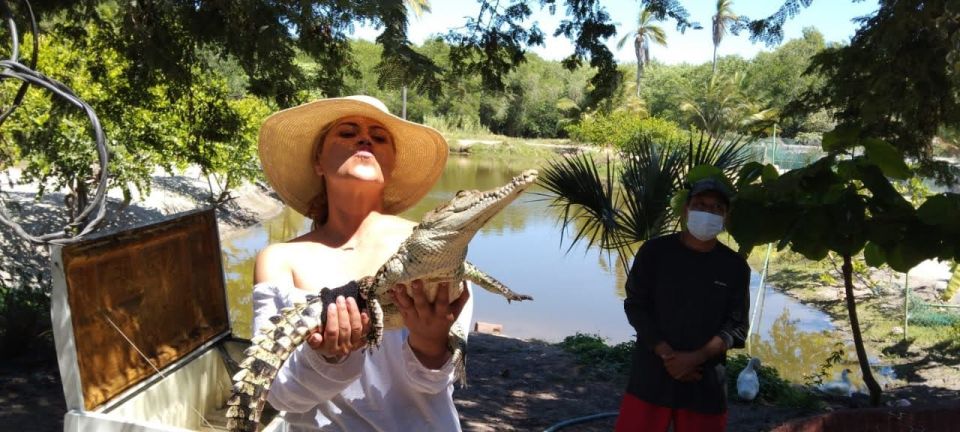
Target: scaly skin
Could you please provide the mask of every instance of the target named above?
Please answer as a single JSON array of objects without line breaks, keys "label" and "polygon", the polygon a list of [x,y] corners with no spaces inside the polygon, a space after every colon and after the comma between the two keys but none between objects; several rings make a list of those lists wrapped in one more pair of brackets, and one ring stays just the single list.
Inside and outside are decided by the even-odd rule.
[{"label": "scaly skin", "polygon": [[[245,351],[246,359],[240,363],[241,370],[234,377],[233,395],[228,401],[228,430],[235,432],[256,432],[259,428],[260,415],[271,383],[283,363],[310,332],[323,327],[326,307],[339,295],[350,295],[356,298],[359,307],[368,312],[371,319],[371,330],[368,336],[369,346],[378,347],[384,330],[403,326],[402,319],[388,293],[394,285],[420,279],[424,281],[425,294],[431,302],[436,296],[437,282],[449,281],[450,300],[458,298],[463,288],[462,280],[469,280],[489,291],[504,296],[508,301],[531,300],[530,296],[518,294],[466,261],[467,245],[481,227],[536,181],[537,172],[530,169],[502,187],[485,192],[461,191],[449,202],[429,212],[394,254],[380,268],[375,276],[363,278],[336,289],[323,289],[319,296],[308,296],[307,301],[282,310],[251,340],[252,346]],[[454,324],[450,331],[448,346],[460,381],[465,380],[465,362],[466,330]]]}]

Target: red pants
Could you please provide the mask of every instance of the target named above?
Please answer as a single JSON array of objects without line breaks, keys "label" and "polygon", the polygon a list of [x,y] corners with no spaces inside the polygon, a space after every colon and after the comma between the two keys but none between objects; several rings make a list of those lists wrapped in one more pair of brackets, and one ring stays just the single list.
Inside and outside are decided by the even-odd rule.
[{"label": "red pants", "polygon": [[618,418],[615,427],[615,432],[665,432],[672,421],[674,432],[722,432],[726,431],[727,413],[717,414],[705,414],[683,409],[673,409],[648,403],[630,394],[625,394],[622,400]]}]

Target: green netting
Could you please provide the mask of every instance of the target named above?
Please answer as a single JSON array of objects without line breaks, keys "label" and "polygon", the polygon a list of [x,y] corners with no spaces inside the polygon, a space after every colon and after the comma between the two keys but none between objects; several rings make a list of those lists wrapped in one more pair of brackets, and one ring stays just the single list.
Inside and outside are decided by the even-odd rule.
[{"label": "green netting", "polygon": [[908,299],[908,320],[910,324],[927,327],[951,326],[960,323],[960,314],[954,310],[932,307],[925,303],[918,297],[911,295]]}]

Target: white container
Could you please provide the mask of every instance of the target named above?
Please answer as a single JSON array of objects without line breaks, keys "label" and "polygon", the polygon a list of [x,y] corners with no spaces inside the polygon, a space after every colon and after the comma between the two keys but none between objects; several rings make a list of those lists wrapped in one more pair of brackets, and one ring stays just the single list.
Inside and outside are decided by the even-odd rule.
[{"label": "white container", "polygon": [[[232,370],[249,341],[231,337],[219,240],[213,209],[185,213],[156,223],[51,249],[53,282],[51,312],[59,365],[68,411],[63,422],[65,432],[225,430],[225,401],[230,395]],[[280,431],[282,421],[276,416],[262,430]]]}]

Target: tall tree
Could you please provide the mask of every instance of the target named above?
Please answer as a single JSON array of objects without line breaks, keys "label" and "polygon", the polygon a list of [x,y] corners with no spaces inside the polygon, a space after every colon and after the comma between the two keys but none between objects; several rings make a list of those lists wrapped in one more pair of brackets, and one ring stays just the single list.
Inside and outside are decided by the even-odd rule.
[{"label": "tall tree", "polygon": [[632,38],[634,42],[635,53],[637,60],[636,89],[636,95],[640,97],[640,85],[643,75],[645,67],[650,61],[649,44],[651,40],[655,43],[666,47],[666,36],[664,30],[651,22],[655,19],[651,10],[645,7],[641,9],[638,18],[638,24],[636,30],[627,33],[620,40],[617,45],[617,49],[622,49],[627,40]]},{"label": "tall tree", "polygon": [[819,73],[825,78],[824,85],[807,89],[787,111],[809,113],[824,109],[833,114],[838,124],[861,132],[863,136],[884,139],[894,145],[900,153],[917,160],[921,166],[921,174],[933,177],[944,183],[957,183],[960,170],[944,162],[933,159],[931,154],[933,138],[942,127],[960,127],[960,4],[953,0],[882,0],[877,14],[865,20],[848,45],[829,48],[814,56],[808,73]]},{"label": "tall tree", "polygon": [[713,73],[716,73],[716,67],[717,49],[727,31],[731,29],[738,21],[741,18],[732,11],[732,0],[717,0],[717,6],[716,13],[712,18],[712,38],[714,47],[713,52]]}]

